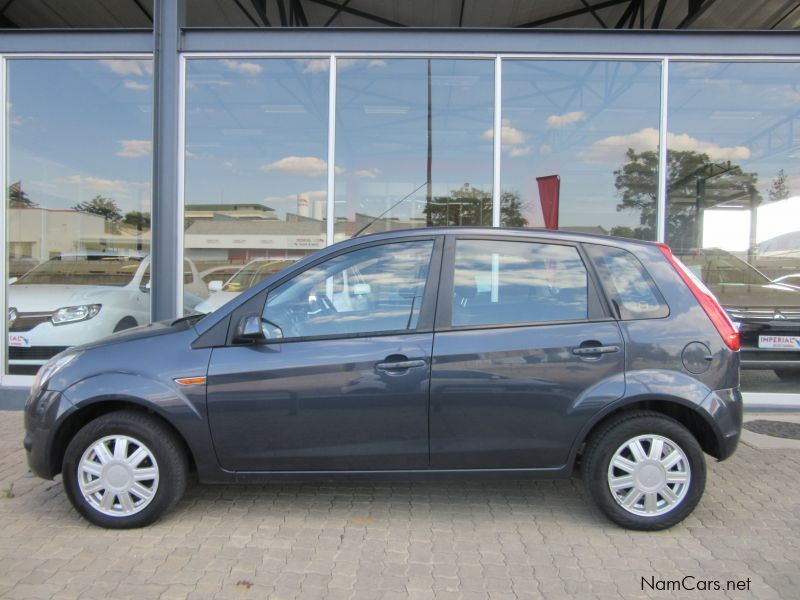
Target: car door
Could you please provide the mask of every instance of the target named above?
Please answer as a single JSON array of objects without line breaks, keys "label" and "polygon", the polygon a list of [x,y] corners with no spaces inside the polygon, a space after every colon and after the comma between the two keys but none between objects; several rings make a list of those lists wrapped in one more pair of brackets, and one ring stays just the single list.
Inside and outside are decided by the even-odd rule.
[{"label": "car door", "polygon": [[213,440],[221,464],[225,469],[246,471],[402,469],[426,468],[428,464],[428,413],[433,314],[441,255],[442,238],[434,236],[396,239],[361,245],[322,260],[299,273],[293,273],[263,292],[263,327],[277,337],[266,344],[239,346],[231,344],[213,349],[207,379],[209,417]]},{"label": "car door", "polygon": [[581,250],[576,244],[526,238],[448,237],[437,314],[431,392],[431,464],[433,468],[547,468],[565,465],[571,444],[582,424],[605,403],[624,394],[624,344],[617,323],[606,314]]}]

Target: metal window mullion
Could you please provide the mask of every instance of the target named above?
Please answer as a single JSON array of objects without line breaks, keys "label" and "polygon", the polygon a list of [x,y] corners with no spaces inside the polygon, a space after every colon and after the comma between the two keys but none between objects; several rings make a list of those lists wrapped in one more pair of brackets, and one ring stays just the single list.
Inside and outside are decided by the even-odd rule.
[{"label": "metal window mullion", "polygon": [[[2,110],[0,110],[0,165],[0,184],[3,190],[4,206],[8,208],[7,157],[9,137],[6,127],[6,117],[8,109],[8,104],[6,80],[6,57],[0,57],[0,98],[2,102]],[[3,314],[7,314],[7,263],[8,251],[6,241],[6,224],[7,208],[0,212],[0,246],[3,252],[4,259],[0,261],[0,280],[2,284],[0,292],[0,305],[2,306]],[[4,327],[3,342],[0,346],[0,383],[5,384],[7,365],[7,339],[8,318],[6,318]]]},{"label": "metal window mullion", "polygon": [[331,55],[329,69],[329,106],[327,165],[327,196],[326,213],[327,217],[326,230],[326,245],[334,244],[335,206],[335,153],[336,131],[336,96],[337,64],[335,55]]},{"label": "metal window mullion", "polygon": [[658,178],[656,238],[658,242],[665,242],[666,238],[667,206],[667,154],[668,98],[669,58],[663,58],[662,63],[660,90],[659,146],[658,153]]},{"label": "metal window mullion", "polygon": [[495,58],[495,70],[494,93],[493,158],[492,227],[499,227],[501,222],[501,169],[502,147],[502,92],[501,88],[502,82],[502,60],[499,56]]}]

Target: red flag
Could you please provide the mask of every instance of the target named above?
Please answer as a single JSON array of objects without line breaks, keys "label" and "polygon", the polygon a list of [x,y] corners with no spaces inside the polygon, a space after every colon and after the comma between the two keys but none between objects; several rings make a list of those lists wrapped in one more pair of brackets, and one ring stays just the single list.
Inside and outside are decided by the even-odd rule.
[{"label": "red flag", "polygon": [[550,176],[537,177],[540,201],[546,229],[554,230],[558,230],[560,184],[560,175],[552,175]]}]

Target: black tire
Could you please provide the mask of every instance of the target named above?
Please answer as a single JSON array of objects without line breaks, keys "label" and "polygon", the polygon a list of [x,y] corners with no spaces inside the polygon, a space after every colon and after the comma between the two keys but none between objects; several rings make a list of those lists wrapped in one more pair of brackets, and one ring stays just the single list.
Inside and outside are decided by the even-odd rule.
[{"label": "black tire", "polygon": [[[694,436],[680,423],[659,413],[647,411],[636,411],[621,415],[604,424],[589,437],[582,459],[582,474],[584,486],[600,510],[615,523],[628,529],[653,531],[669,528],[685,519],[695,508],[703,494],[706,480],[706,469],[703,451]],[[628,441],[642,435],[653,435],[658,436],[679,447],[686,457],[689,469],[688,488],[677,503],[670,509],[662,514],[649,516],[636,514],[623,507],[612,492],[609,485],[609,466],[617,450]],[[656,493],[655,497],[659,503],[665,502],[664,498]],[[621,475],[625,472],[613,471]]]},{"label": "black tire", "polygon": [[795,383],[800,383],[800,369],[795,370],[791,369],[776,369],[774,371],[777,377],[783,381]]},{"label": "black tire", "polygon": [[116,325],[113,331],[114,333],[135,327],[138,325],[137,321],[132,317],[125,317]]},{"label": "black tire", "polygon": [[[150,524],[174,507],[186,489],[188,467],[187,458],[182,445],[173,432],[161,421],[153,416],[135,411],[123,410],[103,415],[85,425],[69,443],[65,452],[62,469],[63,484],[68,497],[77,511],[91,523],[105,528],[122,529],[142,527]],[[80,488],[78,467],[85,452],[97,442],[105,437],[122,435],[132,439],[136,443],[142,444],[151,452],[158,474],[158,479],[154,494],[142,508],[137,508],[138,512],[122,515],[109,515],[102,512],[87,500]],[[121,499],[118,494],[109,497],[123,509]],[[144,461],[145,467],[150,467],[151,462],[149,458]],[[132,455],[136,446],[132,443],[129,447]],[[136,496],[128,494],[128,498],[138,501]],[[153,487],[153,480],[144,484]]]}]

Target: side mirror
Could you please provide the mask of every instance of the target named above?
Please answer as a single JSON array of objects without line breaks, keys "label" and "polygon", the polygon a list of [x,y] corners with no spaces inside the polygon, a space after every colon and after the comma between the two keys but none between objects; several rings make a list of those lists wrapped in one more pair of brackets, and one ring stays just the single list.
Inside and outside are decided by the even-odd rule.
[{"label": "side mirror", "polygon": [[217,292],[222,291],[224,284],[222,281],[217,280],[213,280],[209,282],[208,283],[208,290],[211,292]]},{"label": "side mirror", "polygon": [[140,290],[145,293],[150,293],[151,289],[151,284],[149,280],[146,284],[140,285]]},{"label": "side mirror", "polygon": [[279,326],[269,321],[263,320],[259,315],[244,315],[240,320],[237,327],[234,342],[241,343],[264,343],[271,339],[279,339],[283,337],[283,332]]}]

